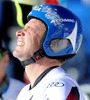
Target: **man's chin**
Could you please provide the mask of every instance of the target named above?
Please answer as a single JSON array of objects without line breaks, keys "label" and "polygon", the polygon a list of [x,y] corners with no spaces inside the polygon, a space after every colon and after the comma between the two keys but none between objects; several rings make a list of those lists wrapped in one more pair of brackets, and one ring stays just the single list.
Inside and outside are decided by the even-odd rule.
[{"label": "man's chin", "polygon": [[16,51],[12,51],[14,52],[12,53],[14,57],[19,59],[19,56]]},{"label": "man's chin", "polygon": [[12,53],[14,57],[20,60],[21,61],[23,61],[23,58],[21,53],[19,54],[20,53],[16,51],[12,51],[14,52]]}]

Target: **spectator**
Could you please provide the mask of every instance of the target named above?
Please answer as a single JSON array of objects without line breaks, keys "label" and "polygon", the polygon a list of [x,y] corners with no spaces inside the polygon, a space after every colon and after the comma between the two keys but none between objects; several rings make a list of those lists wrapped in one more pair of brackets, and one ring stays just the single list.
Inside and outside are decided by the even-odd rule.
[{"label": "spectator", "polygon": [[0,48],[0,100],[16,100],[18,94],[25,85],[25,83],[24,83],[19,80],[12,78],[8,77],[6,70],[7,66],[9,62],[9,54],[7,50],[5,48],[1,47]]}]

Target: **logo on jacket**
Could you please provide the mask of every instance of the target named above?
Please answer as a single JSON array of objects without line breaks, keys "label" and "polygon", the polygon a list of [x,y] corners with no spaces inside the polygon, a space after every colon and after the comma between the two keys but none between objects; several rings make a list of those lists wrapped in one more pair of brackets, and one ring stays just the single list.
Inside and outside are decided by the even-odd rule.
[{"label": "logo on jacket", "polygon": [[49,84],[48,84],[47,88],[52,87],[63,87],[64,85],[64,83],[60,82],[53,82]]}]

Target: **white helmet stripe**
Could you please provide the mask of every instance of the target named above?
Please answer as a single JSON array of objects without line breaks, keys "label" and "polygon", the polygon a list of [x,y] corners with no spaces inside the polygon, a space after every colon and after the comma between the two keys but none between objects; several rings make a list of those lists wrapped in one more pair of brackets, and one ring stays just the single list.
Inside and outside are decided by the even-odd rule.
[{"label": "white helmet stripe", "polygon": [[67,38],[68,39],[71,41],[73,47],[73,51],[75,51],[76,38],[77,34],[77,23],[76,21],[74,28],[72,32]]}]

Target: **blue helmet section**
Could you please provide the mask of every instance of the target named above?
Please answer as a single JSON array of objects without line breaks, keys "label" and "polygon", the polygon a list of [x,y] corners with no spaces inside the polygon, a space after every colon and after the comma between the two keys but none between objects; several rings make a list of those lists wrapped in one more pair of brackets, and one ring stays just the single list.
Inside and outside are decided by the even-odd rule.
[{"label": "blue helmet section", "polygon": [[[42,44],[42,47],[45,53],[48,57],[57,57],[66,56],[74,54],[76,54],[81,44],[82,40],[82,30],[81,23],[78,17],[72,13],[72,12],[67,9],[60,6],[55,5],[51,4],[43,4],[45,5],[40,5],[32,10],[28,15],[27,18],[29,19],[33,17],[37,18],[43,21],[47,26],[47,30],[46,35]],[[60,50],[57,52],[53,52],[50,46],[51,41],[55,39],[66,39],[70,41],[70,44],[66,47],[61,50]]]}]

